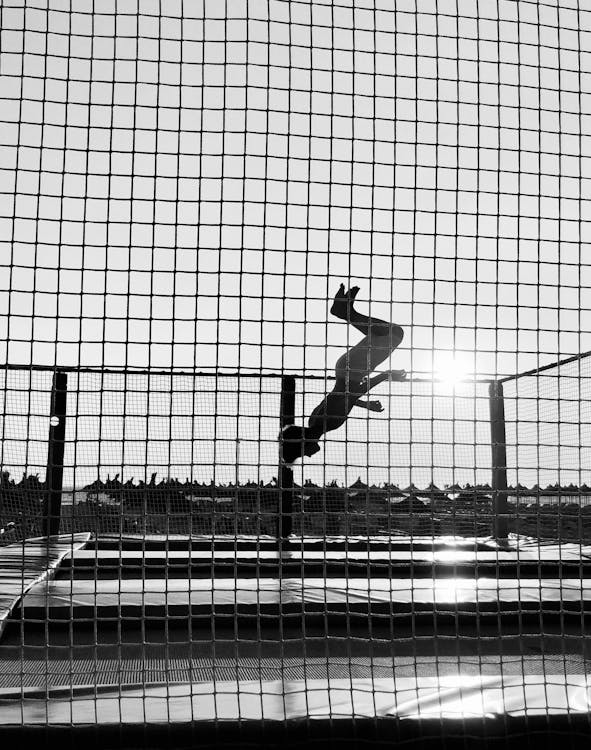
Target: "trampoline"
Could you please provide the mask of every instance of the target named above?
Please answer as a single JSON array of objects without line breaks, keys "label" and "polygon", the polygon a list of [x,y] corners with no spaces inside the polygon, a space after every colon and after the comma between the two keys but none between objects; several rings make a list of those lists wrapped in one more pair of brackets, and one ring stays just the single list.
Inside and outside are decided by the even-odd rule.
[{"label": "trampoline", "polygon": [[[588,678],[591,548],[516,542],[502,549],[492,540],[396,538],[389,550],[386,540],[345,552],[343,540],[302,539],[292,550],[254,549],[257,539],[234,539],[234,550],[214,548],[204,540],[98,537],[80,534],[6,547],[0,551],[3,580],[13,584],[13,599],[5,601],[0,646],[0,720],[3,737],[16,737],[21,729],[57,746],[67,741],[131,745],[208,742],[285,744],[336,741],[355,744],[417,740],[434,746],[443,738],[458,746],[478,736],[492,747],[523,743],[523,733],[565,733],[573,746],[588,741],[590,731]],[[360,567],[355,576],[335,577],[341,566]],[[253,558],[257,556],[260,575],[252,574]],[[500,576],[486,576],[494,563]]]}]

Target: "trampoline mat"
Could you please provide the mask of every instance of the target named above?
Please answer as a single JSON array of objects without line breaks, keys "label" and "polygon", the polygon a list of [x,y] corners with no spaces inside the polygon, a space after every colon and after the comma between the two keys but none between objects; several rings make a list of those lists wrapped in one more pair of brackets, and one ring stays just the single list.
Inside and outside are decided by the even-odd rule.
[{"label": "trampoline mat", "polygon": [[374,657],[345,657],[223,658],[146,657],[142,658],[108,659],[77,658],[31,659],[7,659],[0,662],[0,689],[19,688],[36,688],[51,689],[59,686],[165,684],[182,682],[193,683],[235,680],[288,681],[342,679],[370,679],[457,676],[517,676],[555,674],[571,675],[586,674],[590,662],[579,654],[558,654],[536,655],[521,655],[442,656],[438,657],[404,656],[394,658]]},{"label": "trampoline mat", "polygon": [[437,719],[481,719],[502,714],[512,717],[554,716],[571,718],[578,714],[589,726],[590,694],[586,675],[547,674],[543,675],[508,676],[456,675],[429,677],[409,677],[284,680],[219,680],[199,683],[147,684],[97,688],[97,686],[57,688],[49,692],[42,689],[0,691],[0,723],[3,727],[27,724],[45,728],[49,725],[87,726],[91,723],[107,726],[207,723],[246,721],[348,720],[360,718]]},{"label": "trampoline mat", "polygon": [[591,597],[591,580],[571,579],[514,580],[490,578],[458,578],[432,580],[426,579],[317,579],[254,579],[94,580],[69,580],[45,581],[32,587],[23,598],[20,608],[26,614],[29,610],[63,609],[69,611],[71,607],[84,607],[94,610],[110,608],[118,610],[124,606],[142,608],[150,606],[168,609],[172,606],[201,606],[209,611],[214,606],[249,606],[280,605],[284,610],[286,605],[323,604],[344,605],[376,603],[416,605],[423,604],[474,604],[482,608],[484,604],[513,603],[587,602]]}]

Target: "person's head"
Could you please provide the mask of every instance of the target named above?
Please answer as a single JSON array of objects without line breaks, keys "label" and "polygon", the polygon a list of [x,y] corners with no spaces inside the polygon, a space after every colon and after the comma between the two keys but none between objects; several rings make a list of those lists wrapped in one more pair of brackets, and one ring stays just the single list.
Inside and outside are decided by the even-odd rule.
[{"label": "person's head", "polygon": [[317,453],[320,449],[318,442],[307,434],[307,429],[303,427],[294,425],[289,425],[283,429],[280,437],[282,444],[282,456],[285,463],[292,463],[298,458],[305,456],[309,457]]}]

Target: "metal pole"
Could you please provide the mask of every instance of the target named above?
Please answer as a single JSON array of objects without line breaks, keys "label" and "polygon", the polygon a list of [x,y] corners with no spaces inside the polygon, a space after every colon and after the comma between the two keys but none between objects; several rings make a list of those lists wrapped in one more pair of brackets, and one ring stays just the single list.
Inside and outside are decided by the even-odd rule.
[{"label": "metal pole", "polygon": [[[281,461],[282,445],[282,433],[280,433],[279,448],[280,453],[278,475],[281,499],[280,522],[279,536],[284,540],[290,536],[293,523],[293,492],[294,482],[292,469]],[[291,375],[283,375],[282,380],[282,385],[280,405],[280,429],[295,423],[295,394],[296,378]]]},{"label": "metal pole", "polygon": [[507,468],[505,419],[503,386],[501,382],[495,380],[489,387],[490,422],[491,428],[492,471],[493,509],[495,518],[494,525],[494,534],[497,539],[507,539],[509,523],[507,515],[509,511],[507,495]]},{"label": "metal pole", "polygon": [[48,454],[46,477],[46,484],[47,490],[44,509],[43,530],[45,536],[49,536],[59,534],[60,525],[63,478],[65,431],[67,396],[67,373],[63,371],[56,371],[53,376],[51,397]]}]

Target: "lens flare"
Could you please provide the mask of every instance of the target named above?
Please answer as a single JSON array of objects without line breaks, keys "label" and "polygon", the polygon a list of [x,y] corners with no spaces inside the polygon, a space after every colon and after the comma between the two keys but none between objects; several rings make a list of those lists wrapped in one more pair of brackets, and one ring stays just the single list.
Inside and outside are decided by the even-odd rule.
[{"label": "lens flare", "polygon": [[473,358],[468,354],[464,352],[443,351],[435,353],[433,367],[433,378],[444,387],[452,388],[461,383],[474,377],[473,362]]}]

